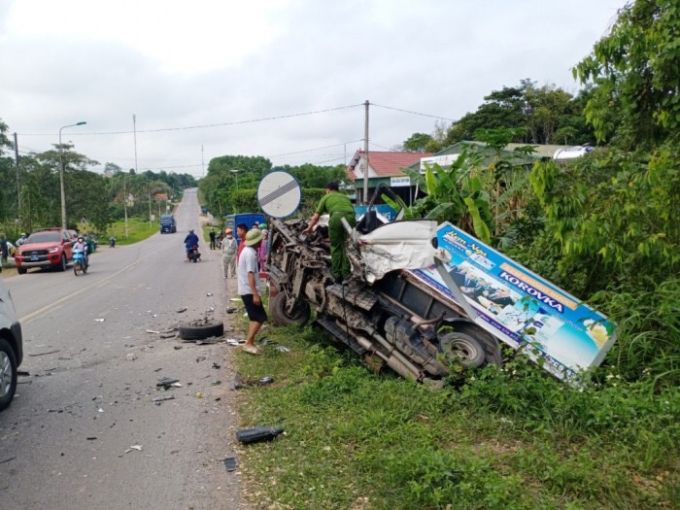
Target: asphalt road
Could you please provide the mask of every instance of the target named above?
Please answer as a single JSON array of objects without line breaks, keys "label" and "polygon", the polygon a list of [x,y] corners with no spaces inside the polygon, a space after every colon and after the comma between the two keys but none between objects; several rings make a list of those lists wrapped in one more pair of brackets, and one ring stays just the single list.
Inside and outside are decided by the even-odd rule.
[{"label": "asphalt road", "polygon": [[[36,271],[4,280],[12,293],[23,326],[25,358],[21,369],[31,374],[20,378],[15,401],[0,417],[0,510],[146,509],[237,509],[247,507],[240,500],[239,472],[227,472],[222,459],[234,454],[234,394],[229,388],[234,375],[229,365],[235,349],[226,344],[196,345],[153,333],[211,313],[220,321],[232,317],[223,314],[230,296],[219,267],[219,253],[202,248],[203,260],[196,264],[185,262],[182,242],[189,228],[199,230],[199,208],[194,190],[189,190],[177,212],[178,234],[155,235],[133,246],[105,247],[93,254],[89,274],[77,277],[71,272]],[[178,378],[182,386],[165,391],[155,387],[162,376]],[[175,396],[157,406],[152,400],[158,396]]]}]

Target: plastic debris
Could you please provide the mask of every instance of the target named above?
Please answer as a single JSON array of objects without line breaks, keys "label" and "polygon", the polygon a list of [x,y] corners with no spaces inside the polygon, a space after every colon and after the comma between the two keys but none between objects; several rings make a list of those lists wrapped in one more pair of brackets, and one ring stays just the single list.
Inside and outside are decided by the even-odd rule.
[{"label": "plastic debris", "polygon": [[160,334],[160,331],[155,330],[147,329],[146,332],[152,334]]},{"label": "plastic debris", "polygon": [[100,323],[105,321],[105,318],[95,318],[95,320],[94,318],[95,322],[100,322]]},{"label": "plastic debris", "polygon": [[200,392],[196,392],[195,397],[200,399],[204,398],[204,393],[199,391]]},{"label": "plastic debris", "polygon": [[264,441],[270,441],[276,438],[280,434],[284,432],[284,429],[279,427],[254,427],[252,428],[242,429],[236,432],[237,440],[242,443],[247,444]]},{"label": "plastic debris", "polygon": [[260,385],[268,385],[273,383],[274,382],[274,378],[273,377],[269,375],[264,375],[266,376],[262,376],[258,381]]},{"label": "plastic debris", "polygon": [[137,359],[137,355],[135,353],[131,352],[126,354],[126,360],[129,361],[133,361]]},{"label": "plastic debris", "polygon": [[132,445],[127,449],[125,451],[126,454],[131,452],[134,451],[142,451],[143,448],[142,445]]},{"label": "plastic debris", "polygon": [[237,462],[235,458],[233,457],[228,457],[224,459],[224,464],[227,472],[232,472],[236,470],[237,466]]}]

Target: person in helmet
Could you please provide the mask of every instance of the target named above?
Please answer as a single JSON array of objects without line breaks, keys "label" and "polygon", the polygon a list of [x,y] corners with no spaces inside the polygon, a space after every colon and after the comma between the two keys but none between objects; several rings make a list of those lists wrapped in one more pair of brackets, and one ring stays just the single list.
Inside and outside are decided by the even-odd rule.
[{"label": "person in helmet", "polygon": [[236,276],[236,259],[237,243],[236,239],[233,235],[233,232],[231,228],[225,228],[225,236],[222,242],[223,264],[223,270],[224,278],[232,278]]},{"label": "person in helmet", "polygon": [[83,236],[79,235],[76,241],[73,245],[73,251],[82,251],[84,260],[85,267],[89,267],[88,250],[88,245]]},{"label": "person in helmet", "polygon": [[189,254],[194,247],[198,249],[199,242],[199,238],[194,232],[194,230],[190,230],[184,240],[185,247],[187,256],[187,259],[189,259]]}]

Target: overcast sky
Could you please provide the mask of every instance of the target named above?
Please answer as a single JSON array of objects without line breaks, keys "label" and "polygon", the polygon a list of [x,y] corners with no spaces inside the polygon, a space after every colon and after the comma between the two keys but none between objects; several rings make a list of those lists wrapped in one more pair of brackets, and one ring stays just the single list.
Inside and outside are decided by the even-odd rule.
[{"label": "overcast sky", "polygon": [[[574,94],[578,90],[570,68],[591,51],[593,44],[606,33],[626,0],[381,0],[359,1],[291,0],[0,0],[0,117],[19,138],[21,152],[46,150],[57,141],[59,128],[83,120],[87,125],[63,130],[63,141],[73,141],[76,150],[102,163],[113,162],[124,168],[134,168],[133,117],[136,113],[138,169],[168,170],[202,175],[201,145],[206,168],[211,157],[227,154],[264,155],[275,164],[338,164],[360,147],[364,126],[364,107],[339,108],[365,102],[455,119],[476,108],[488,93],[530,77],[540,85],[555,84]],[[377,107],[370,107],[370,148],[381,151],[399,144],[415,132],[433,132],[436,119]]]}]

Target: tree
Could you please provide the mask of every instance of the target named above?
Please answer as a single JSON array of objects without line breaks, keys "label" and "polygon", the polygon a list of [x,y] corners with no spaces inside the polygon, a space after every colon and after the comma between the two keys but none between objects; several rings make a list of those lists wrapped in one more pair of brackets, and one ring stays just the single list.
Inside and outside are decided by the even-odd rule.
[{"label": "tree", "polygon": [[433,141],[433,137],[431,135],[423,133],[413,133],[408,139],[403,142],[403,146],[404,150],[411,152],[421,152],[425,151],[426,147]]},{"label": "tree", "polygon": [[586,118],[595,130],[598,140],[615,142],[625,148],[648,147],[660,144],[670,136],[677,136],[680,125],[680,45],[680,6],[676,0],[638,0],[620,9],[618,18],[608,34],[595,44],[593,52],[573,68],[574,75],[584,84],[593,83],[595,87],[586,107]]}]

